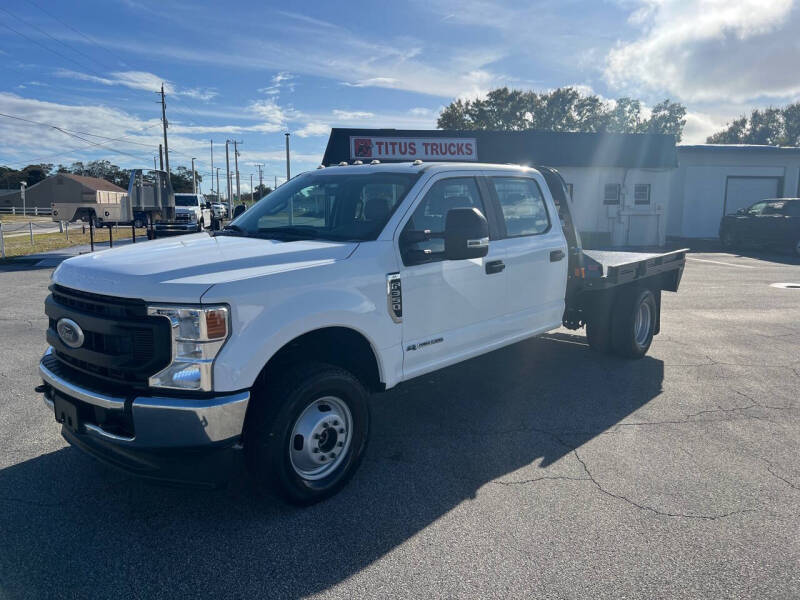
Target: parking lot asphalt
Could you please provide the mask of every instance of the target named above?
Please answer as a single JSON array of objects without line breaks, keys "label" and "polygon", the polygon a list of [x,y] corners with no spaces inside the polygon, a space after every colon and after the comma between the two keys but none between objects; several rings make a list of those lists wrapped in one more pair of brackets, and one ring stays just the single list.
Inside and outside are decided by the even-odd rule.
[{"label": "parking lot asphalt", "polygon": [[771,288],[770,283],[800,282],[800,263],[779,255],[690,254],[680,293],[663,295],[662,330],[645,359],[631,362],[590,352],[582,333],[559,330],[421,378],[374,398],[372,440],[361,470],[339,496],[308,509],[291,508],[256,494],[244,479],[215,491],[154,486],[107,468],[67,446],[37,393],[36,363],[45,348],[43,303],[51,269],[0,268],[0,580],[0,597],[8,599],[57,597],[370,598],[798,598],[800,587],[800,289]]}]

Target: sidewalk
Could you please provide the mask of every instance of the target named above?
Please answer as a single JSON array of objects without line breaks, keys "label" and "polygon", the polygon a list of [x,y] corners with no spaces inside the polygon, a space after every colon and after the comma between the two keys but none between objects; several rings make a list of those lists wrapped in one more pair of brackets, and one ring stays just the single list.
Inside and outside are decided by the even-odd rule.
[{"label": "sidewalk", "polygon": [[[5,264],[21,265],[26,264],[32,267],[53,267],[57,266],[66,259],[79,255],[91,253],[91,244],[85,244],[40,253],[21,256],[7,259]],[[114,241],[114,248],[115,248],[133,243],[130,238],[122,238]],[[94,252],[101,252],[110,248],[107,242],[95,243],[95,248]],[[136,244],[147,243],[147,238],[137,237]],[[5,263],[0,262],[0,266]]]}]

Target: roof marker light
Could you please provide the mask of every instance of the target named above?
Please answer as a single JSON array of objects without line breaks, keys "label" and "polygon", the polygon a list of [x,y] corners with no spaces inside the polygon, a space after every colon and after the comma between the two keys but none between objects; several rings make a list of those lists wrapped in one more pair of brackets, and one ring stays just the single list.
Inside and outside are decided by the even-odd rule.
[{"label": "roof marker light", "polygon": [[376,159],[373,159],[370,163],[370,165],[376,165],[380,164],[380,160]]},{"label": "roof marker light", "polygon": [[317,170],[322,169],[326,168],[325,167],[325,166],[321,164],[316,167]]},{"label": "roof marker light", "polygon": [[423,164],[423,161],[420,159],[415,159],[412,164],[413,166],[417,166]]},{"label": "roof marker light", "polygon": [[342,161],[338,163],[338,166],[348,166],[348,165],[347,161]]},{"label": "roof marker light", "polygon": [[363,165],[363,161],[359,160],[356,160],[351,164],[356,165]]}]

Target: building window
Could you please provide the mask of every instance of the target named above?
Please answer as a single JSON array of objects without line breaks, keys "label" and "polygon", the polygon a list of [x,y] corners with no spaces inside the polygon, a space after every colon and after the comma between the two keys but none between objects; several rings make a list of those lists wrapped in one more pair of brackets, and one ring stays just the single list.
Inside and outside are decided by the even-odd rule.
[{"label": "building window", "polygon": [[573,184],[571,183],[565,183],[568,197],[570,201],[574,201],[573,188]]},{"label": "building window", "polygon": [[620,204],[620,190],[621,186],[617,183],[613,183],[611,184],[605,184],[604,201],[604,205],[616,205]]},{"label": "building window", "polygon": [[636,184],[634,188],[634,204],[639,205],[650,204],[650,196],[651,184]]}]

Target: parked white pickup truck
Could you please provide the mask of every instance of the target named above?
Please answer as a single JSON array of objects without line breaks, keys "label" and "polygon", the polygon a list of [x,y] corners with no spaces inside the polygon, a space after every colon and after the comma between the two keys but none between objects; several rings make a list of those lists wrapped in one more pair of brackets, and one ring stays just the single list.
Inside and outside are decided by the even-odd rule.
[{"label": "parked white pickup truck", "polygon": [[212,227],[213,210],[202,194],[188,193],[175,193],[175,221],[156,221],[154,229],[156,236],[179,233],[196,232]]},{"label": "parked white pickup truck", "polygon": [[333,495],[352,476],[363,456],[369,433],[369,396],[410,379],[564,325],[574,329],[586,324],[591,347],[631,358],[644,356],[659,328],[661,290],[678,291],[686,251],[658,254],[583,251],[568,208],[563,181],[555,170],[481,164],[409,164],[337,166],[300,175],[273,192],[223,230],[140,244],[66,260],[55,270],[46,306],[49,348],[40,363],[41,391],[70,443],[106,461],[143,476],[178,481],[223,482],[233,456],[244,454],[254,479],[291,502],[305,505]]}]

